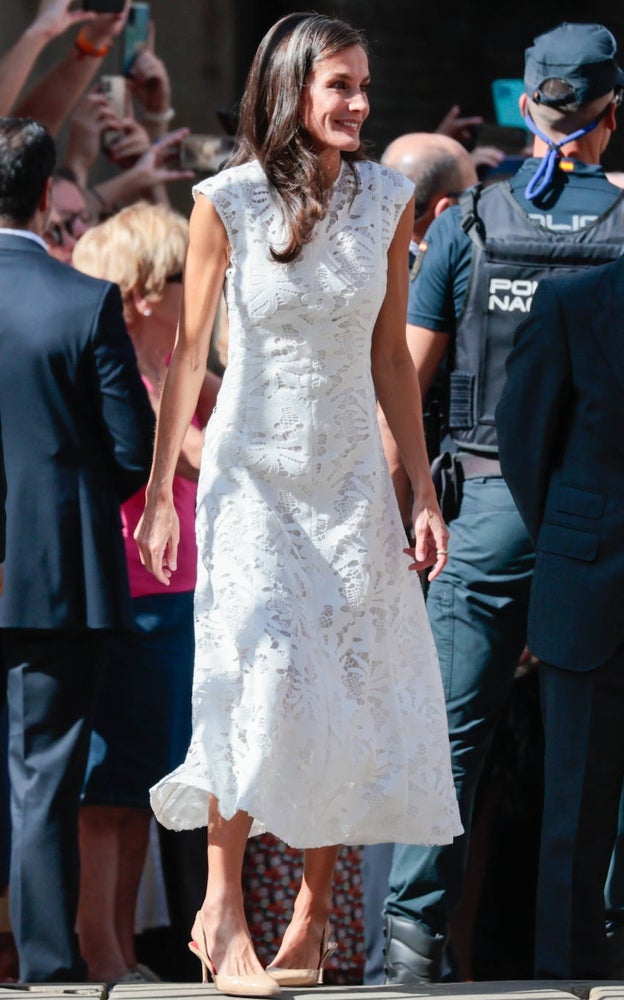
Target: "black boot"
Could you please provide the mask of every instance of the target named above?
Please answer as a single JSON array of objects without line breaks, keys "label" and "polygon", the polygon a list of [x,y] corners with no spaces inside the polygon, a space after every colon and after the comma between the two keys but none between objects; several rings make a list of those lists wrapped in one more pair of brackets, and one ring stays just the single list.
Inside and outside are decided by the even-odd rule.
[{"label": "black boot", "polygon": [[384,953],[385,959],[386,983],[410,985],[423,982],[428,983],[437,982],[441,979],[445,942],[445,937],[441,935],[429,935],[421,925],[410,919],[388,914],[385,918],[385,944]]}]

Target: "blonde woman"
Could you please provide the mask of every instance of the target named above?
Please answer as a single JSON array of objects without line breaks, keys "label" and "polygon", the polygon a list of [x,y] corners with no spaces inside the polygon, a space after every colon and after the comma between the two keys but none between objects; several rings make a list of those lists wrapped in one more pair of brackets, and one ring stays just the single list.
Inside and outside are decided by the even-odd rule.
[{"label": "blonde woman", "polygon": [[[92,981],[129,982],[157,978],[138,962],[134,950],[134,923],[137,893],[146,853],[150,818],[148,788],[168,770],[182,762],[190,734],[190,694],[194,652],[193,629],[193,598],[197,557],[194,532],[195,500],[204,426],[213,406],[220,380],[206,372],[197,408],[187,429],[173,481],[174,504],[181,523],[178,576],[170,588],[162,585],[142,566],[132,535],[144,505],[143,491],[130,498],[121,508],[136,632],[117,635],[111,645],[107,671],[98,704],[80,821],[82,868],[78,926],[81,949]],[[140,371],[156,412],[174,340],[181,296],[181,278],[188,240],[187,220],[165,207],[138,202],[87,232],[76,245],[73,265],[86,273],[116,282],[121,287],[126,323],[136,351]]]}]

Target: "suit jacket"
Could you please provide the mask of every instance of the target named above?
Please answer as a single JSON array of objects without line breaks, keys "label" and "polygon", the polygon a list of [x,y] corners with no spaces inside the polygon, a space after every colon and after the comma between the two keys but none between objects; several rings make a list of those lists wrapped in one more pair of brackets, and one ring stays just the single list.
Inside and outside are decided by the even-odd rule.
[{"label": "suit jacket", "polygon": [[52,629],[117,628],[131,625],[126,563],[120,523],[120,504],[147,480],[152,451],[154,416],[138,371],[134,349],[124,325],[119,287],[86,276],[50,257],[40,245],[23,237],[0,233],[0,413],[7,483],[5,592],[0,601],[0,628]]},{"label": "suit jacket", "polygon": [[496,413],[502,471],[537,550],[529,613],[528,644],[533,653],[546,662],[573,670],[587,670],[602,664],[624,641],[624,256],[613,263],[540,283],[528,318],[520,325],[507,365],[507,381]]},{"label": "suit jacket", "polygon": [[4,456],[1,438],[1,426],[0,429],[0,563],[4,563],[6,546],[6,479],[4,461]]}]

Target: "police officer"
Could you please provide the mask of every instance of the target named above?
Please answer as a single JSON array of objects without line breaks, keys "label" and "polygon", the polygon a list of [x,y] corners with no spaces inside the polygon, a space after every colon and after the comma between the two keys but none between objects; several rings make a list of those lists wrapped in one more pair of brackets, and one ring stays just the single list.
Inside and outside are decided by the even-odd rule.
[{"label": "police officer", "polygon": [[505,362],[518,321],[529,311],[534,291],[544,275],[614,259],[623,250],[622,192],[608,181],[599,162],[614,129],[624,74],[616,63],[616,43],[603,25],[564,23],[537,38],[525,54],[525,91],[519,102],[528,129],[534,134],[533,154],[510,180],[472,191],[465,204],[448,209],[433,222],[419,250],[416,280],[411,281],[407,338],[420,375],[422,396],[445,356],[451,369],[450,428],[458,449],[464,478],[461,505],[451,527],[449,560],[444,572],[429,588],[427,604],[440,661],[445,691],[455,780],[465,833],[448,847],[395,846],[385,910],[387,982],[408,984],[440,979],[451,916],[460,901],[476,789],[493,730],[510,693],[514,673],[525,642],[528,598],[534,559],[531,543],[500,472],[494,414],[504,384]]},{"label": "police officer", "polygon": [[[462,192],[477,182],[477,171],[471,155],[460,142],[448,135],[424,132],[410,132],[398,136],[387,146],[380,162],[406,175],[415,184],[415,214],[408,263],[411,270],[418,252],[418,246],[434,218],[455,203]],[[364,914],[364,943],[366,956],[363,979],[365,985],[374,985],[384,980],[382,911],[388,884],[387,880],[392,858],[393,845],[388,843],[365,846],[362,859],[362,883]],[[401,461],[398,449],[383,415],[379,410],[381,436],[406,532],[411,531],[411,484]],[[443,406],[447,398],[447,378],[441,372],[423,403],[423,414],[428,451],[431,459],[438,454],[443,427],[442,420],[448,408]]]}]

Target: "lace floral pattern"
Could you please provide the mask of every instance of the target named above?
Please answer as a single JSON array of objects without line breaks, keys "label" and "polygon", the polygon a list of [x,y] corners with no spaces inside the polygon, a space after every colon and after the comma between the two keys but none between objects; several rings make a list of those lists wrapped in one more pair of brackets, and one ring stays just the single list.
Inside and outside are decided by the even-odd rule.
[{"label": "lace floral pattern", "polygon": [[436,656],[417,575],[408,572],[403,531],[377,428],[370,360],[372,327],[385,293],[387,249],[413,186],[402,176],[373,162],[343,165],[327,213],[298,260],[288,265],[273,263],[267,248],[284,244],[283,219],[257,162],[232,168],[198,185],[194,194],[210,197],[225,226],[232,247],[226,287],[230,329],[228,364],[217,405],[207,429],[198,493],[197,528],[199,559],[196,599],[196,659],[193,700],[193,738],[185,763],[152,789],[153,809],[163,825],[181,830],[207,824],[207,793],[215,794],[226,819],[242,808],[255,818],[252,834],[267,830],[294,847],[380,842],[445,843],[461,830],[450,768],[445,708]]}]

